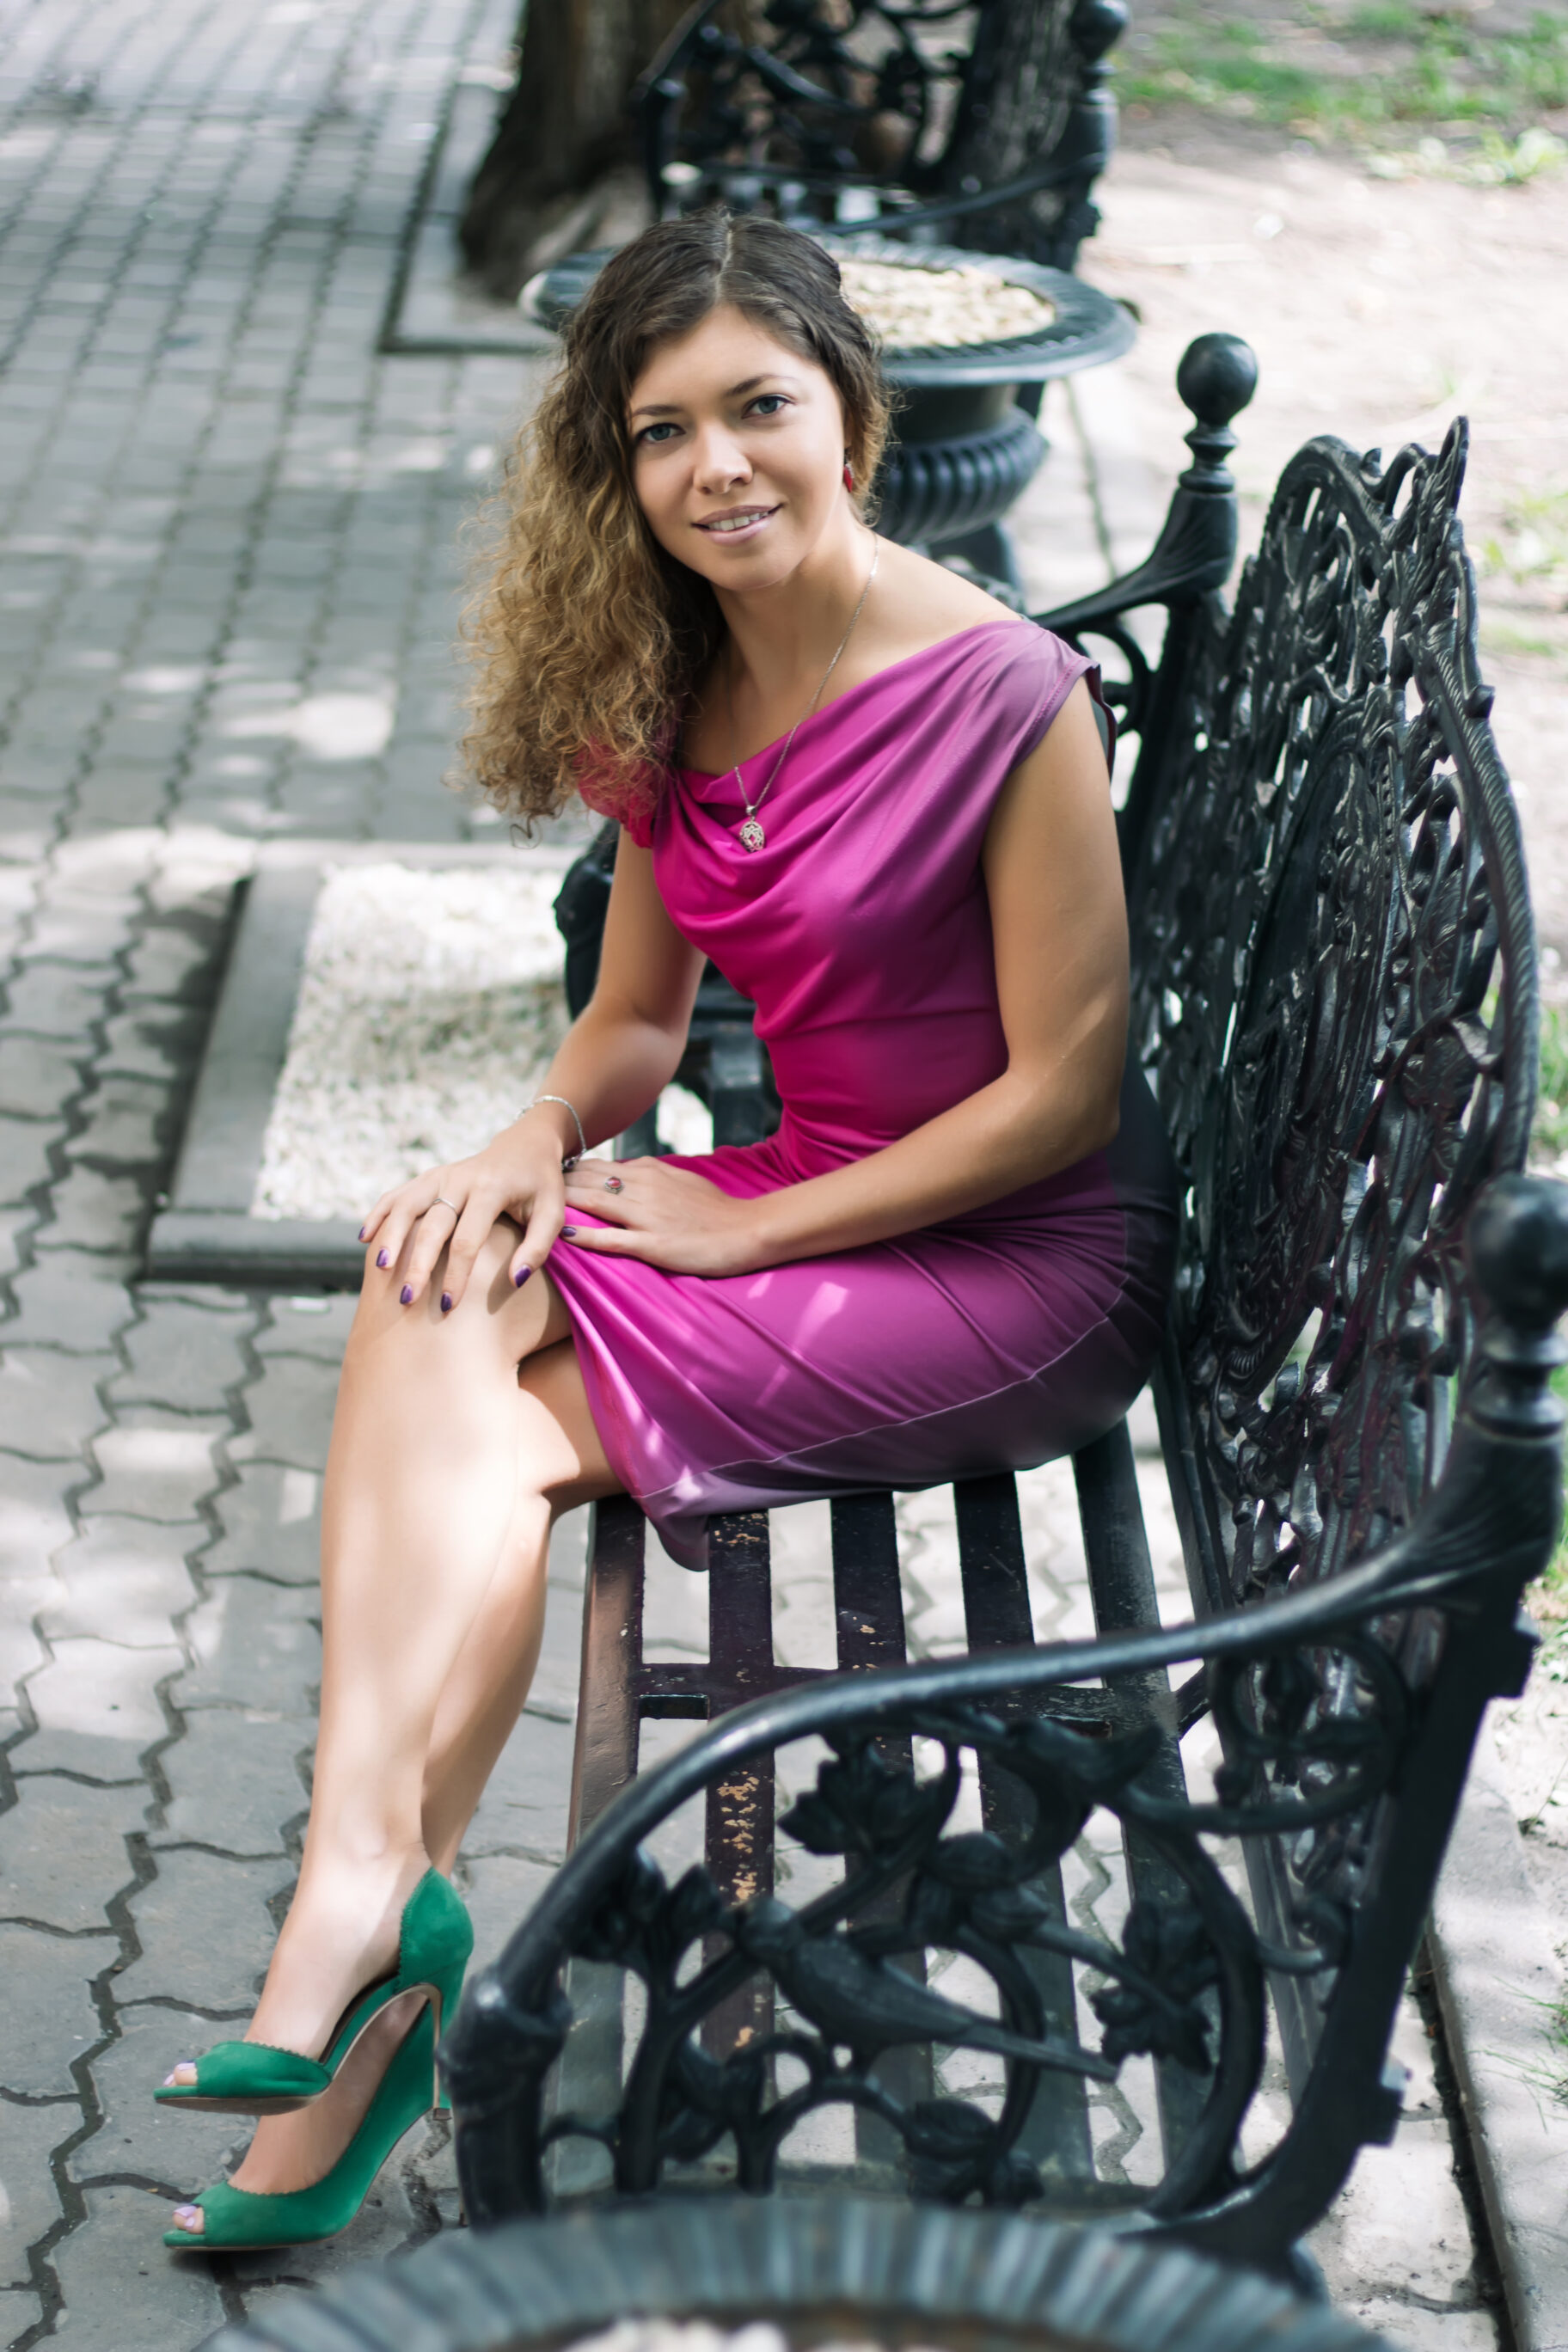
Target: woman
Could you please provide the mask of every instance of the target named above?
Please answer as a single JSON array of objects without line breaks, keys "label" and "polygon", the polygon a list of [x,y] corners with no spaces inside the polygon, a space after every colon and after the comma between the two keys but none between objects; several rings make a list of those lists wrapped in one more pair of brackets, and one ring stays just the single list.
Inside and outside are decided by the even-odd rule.
[{"label": "woman", "polygon": [[[679,1556],[700,1567],[709,1511],[1040,1464],[1110,1426],[1143,1382],[1161,1329],[1173,1236],[1171,1167],[1147,1093],[1123,1077],[1128,977],[1123,893],[1090,664],[942,567],[874,537],[861,511],[889,413],[872,342],[817,245],[765,219],[712,215],[656,226],[608,263],[574,320],[513,492],[506,546],[474,621],[484,660],[469,754],[492,800],[527,819],[581,798],[624,823],[596,991],[532,1101],[487,1150],[386,1193],[367,1218],[365,1284],[343,1365],[322,1507],[324,1674],[312,1807],[300,1881],[247,2036],[174,2071],[160,2097],[263,2116],[235,2180],[177,2210],[168,2242],[213,2248],[320,2237],[349,2220],[394,2143],[431,2104],[433,2040],[458,1989],[470,1937],[446,1874],[527,1691],[540,1645],[547,1539],[556,1514],[626,1488]],[[785,1109],[779,1134],[759,1146],[617,1164],[595,1151],[646,1110],[675,1072],[707,955],[756,1003]]]}]

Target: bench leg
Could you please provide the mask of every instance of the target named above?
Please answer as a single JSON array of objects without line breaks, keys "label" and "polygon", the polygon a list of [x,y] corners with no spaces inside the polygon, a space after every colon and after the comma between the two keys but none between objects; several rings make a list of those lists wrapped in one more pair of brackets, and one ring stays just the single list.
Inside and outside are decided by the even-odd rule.
[{"label": "bench leg", "polygon": [[[1016,1485],[1011,1475],[1004,1474],[954,1485],[968,1644],[972,1653],[1029,1644],[1034,1639]],[[1093,2177],[1093,2157],[1087,2101],[1082,2080],[1061,2073],[1041,2075],[1017,2147],[1039,2165],[1047,2179]],[[1043,2004],[1046,2032],[1069,2042],[1078,2042],[1077,2009],[1071,1962],[1065,1956],[1032,1951],[1021,1956]],[[1001,1836],[1021,1838],[1031,1824],[1033,1801],[1020,1780],[982,1768],[981,1785],[984,1825]],[[1067,1909],[1060,1869],[1055,1866],[1030,1883],[1033,1891],[1065,1926]]]},{"label": "bench leg", "polygon": [[[592,1507],[583,1623],[582,1663],[568,1824],[569,1853],[636,1773],[638,1739],[637,1681],[641,1664],[645,1528],[642,1510],[627,1497],[614,1497]],[[574,2017],[556,2074],[550,2110],[587,2115],[612,2114],[621,2103],[624,1975],[616,1968],[574,1958],[565,1971],[564,1989]],[[570,2137],[551,2151],[552,2193],[576,2195],[608,2186],[611,2164],[606,2152],[585,2139]]]},{"label": "bench leg", "polygon": [[[886,1491],[837,1498],[832,1504],[832,1549],[837,1662],[840,1672],[863,1671],[906,1664],[907,1654],[894,1502]],[[913,2043],[887,2052],[871,2071],[878,2083],[905,2108],[931,2097],[934,2086],[930,2046]],[[903,2150],[900,2136],[874,2114],[856,2112],[857,2153],[861,2164],[901,2172]],[[900,1883],[857,1916],[868,1922],[898,1918],[906,1891]],[[895,1769],[909,1770],[912,1748],[908,1737],[892,1737],[879,1743],[885,1760]],[[922,1984],[927,1977],[922,1951],[897,1963]]]},{"label": "bench leg", "polygon": [[[733,1705],[768,1686],[773,1657],[769,1525],[766,1511],[728,1514],[710,1523],[710,1673],[716,1684],[734,1688]],[[747,1765],[706,1792],[705,1864],[726,1905],[738,1906],[773,1892],[774,1769],[772,1755]],[[720,2060],[773,2030],[773,1979],[762,1974],[747,1980],[703,2019],[702,2046]],[[709,1958],[727,1948],[727,1938],[711,1939]]]},{"label": "bench leg", "polygon": [[[1102,1634],[1157,1628],[1160,1618],[1128,1424],[1125,1420],[1072,1457],[1097,1631]],[[1207,2080],[1171,2062],[1157,2062],[1155,2072],[1166,2169],[1173,2165],[1205,2102]],[[1156,1906],[1185,1906],[1190,1900],[1184,1881],[1134,1824],[1123,1824],[1123,1848],[1131,1897]],[[1111,1678],[1110,1685],[1139,1705],[1148,1719],[1169,1727],[1172,1712],[1168,1675],[1163,1672]],[[1143,1782],[1163,1796],[1184,1799],[1187,1791],[1178,1740],[1169,1729]]]}]

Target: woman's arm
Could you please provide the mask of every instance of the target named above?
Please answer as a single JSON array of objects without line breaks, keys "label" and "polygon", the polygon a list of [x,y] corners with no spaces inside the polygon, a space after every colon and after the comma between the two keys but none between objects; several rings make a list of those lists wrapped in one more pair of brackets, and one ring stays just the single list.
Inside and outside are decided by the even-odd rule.
[{"label": "woman's arm", "polygon": [[[651,1107],[679,1065],[705,959],[675,930],[655,883],[651,853],[623,835],[618,847],[594,996],[574,1024],[536,1091],[565,1096],[579,1112],[590,1146],[621,1132]],[[533,1117],[549,1118],[559,1132],[563,1153],[575,1154],[581,1146],[574,1123],[559,1106],[546,1105]]]},{"label": "woman's arm", "polygon": [[603,1165],[586,1165],[568,1181],[568,1204],[615,1219],[614,1226],[578,1229],[578,1246],[644,1257],[672,1271],[742,1272],[873,1243],[963,1214],[1068,1166],[1110,1141],[1116,1131],[1128,1017],[1128,943],[1122,880],[1106,767],[1087,686],[1080,680],[1037,750],[1009,777],[992,817],[983,851],[1008,1067],[993,1082],[893,1144],[829,1173],[750,1201],[732,1200],[693,1173],[639,1161],[636,1184],[611,1203],[603,1192]]},{"label": "woman's arm", "polygon": [[[594,996],[567,1035],[534,1093],[564,1097],[578,1111],[590,1144],[620,1132],[651,1106],[679,1064],[704,960],[670,923],[654,880],[651,854],[624,835],[619,845]],[[387,1269],[400,1269],[407,1304],[422,1295],[444,1246],[449,1245],[443,1296],[454,1305],[461,1298],[479,1249],[500,1218],[508,1215],[526,1229],[510,1266],[519,1285],[543,1262],[561,1227],[566,1195],[561,1160],[580,1149],[576,1124],[561,1103],[539,1101],[471,1159],[425,1172],[378,1200],[361,1234]],[[455,1227],[442,1200],[461,1211]]]}]

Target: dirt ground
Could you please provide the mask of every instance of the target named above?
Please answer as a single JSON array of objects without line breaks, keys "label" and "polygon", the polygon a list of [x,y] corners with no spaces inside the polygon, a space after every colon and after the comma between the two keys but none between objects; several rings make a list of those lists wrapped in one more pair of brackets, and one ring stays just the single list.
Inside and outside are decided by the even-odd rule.
[{"label": "dirt ground", "polygon": [[[1354,152],[1326,152],[1304,139],[1184,110],[1125,123],[1121,151],[1100,194],[1104,223],[1080,259],[1081,275],[1137,307],[1142,331],[1122,370],[1138,406],[1142,446],[1166,476],[1183,461],[1173,371],[1192,337],[1220,327],[1246,336],[1261,363],[1257,397],[1237,424],[1244,533],[1255,541],[1281,465],[1304,439],[1325,432],[1389,454],[1411,438],[1436,447],[1453,415],[1468,416],[1473,442],[1461,516],[1481,575],[1482,647],[1497,693],[1494,726],[1521,803],[1550,993],[1568,1003],[1568,795],[1561,788],[1568,711],[1568,168],[1516,185],[1478,186],[1438,176],[1375,177]],[[1093,375],[1081,379],[1080,398],[1093,401]]]}]

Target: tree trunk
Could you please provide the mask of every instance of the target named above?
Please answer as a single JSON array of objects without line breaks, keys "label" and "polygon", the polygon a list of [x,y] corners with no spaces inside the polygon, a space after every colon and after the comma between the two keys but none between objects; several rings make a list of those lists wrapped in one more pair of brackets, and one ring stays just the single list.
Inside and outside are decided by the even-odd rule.
[{"label": "tree trunk", "polygon": [[632,85],[683,11],[682,0],[528,0],[521,21],[520,77],[470,189],[459,236],[469,267],[497,297],[510,300],[533,270],[602,233],[612,212],[627,233],[638,224],[637,129],[626,104]]}]

